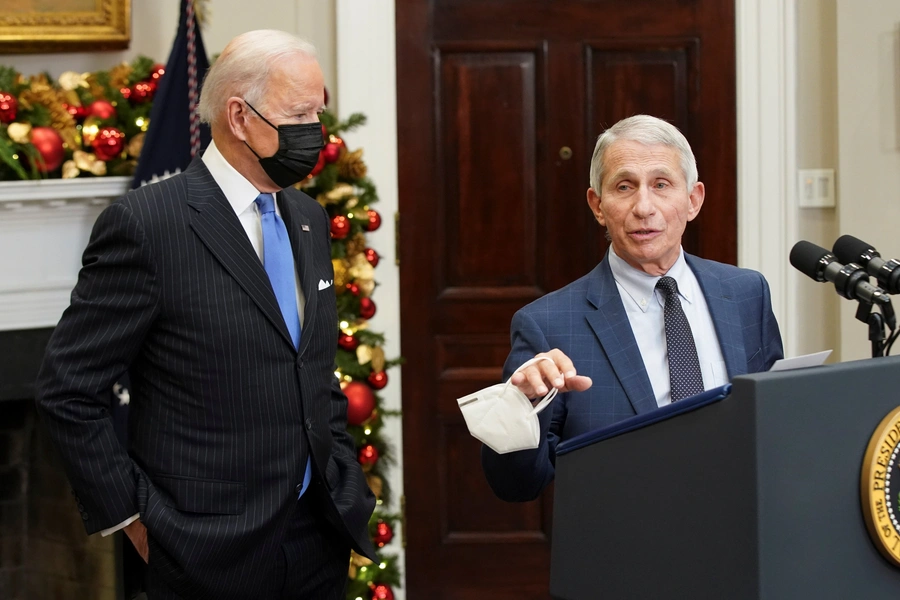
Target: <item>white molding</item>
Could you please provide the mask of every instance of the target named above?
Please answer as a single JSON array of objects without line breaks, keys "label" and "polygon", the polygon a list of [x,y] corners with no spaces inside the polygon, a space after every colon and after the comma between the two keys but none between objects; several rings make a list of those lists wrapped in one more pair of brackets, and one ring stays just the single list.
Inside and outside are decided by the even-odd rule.
[{"label": "white molding", "polygon": [[79,272],[82,254],[97,216],[109,202],[127,191],[132,180],[128,177],[109,177],[92,179],[0,182],[0,331],[54,327],[67,306]]},{"label": "white molding", "polygon": [[796,0],[736,0],[738,150],[738,265],[763,272],[770,284],[774,311],[781,327],[786,355],[794,355],[799,344],[795,314],[797,278],[788,261],[790,249],[797,240],[796,173]]},{"label": "white molding", "polygon": [[[363,148],[369,176],[378,188],[379,201],[374,207],[382,216],[382,227],[367,236],[369,244],[382,256],[374,275],[379,285],[373,298],[379,309],[370,323],[372,330],[384,333],[386,340],[384,348],[388,356],[400,355],[400,315],[399,268],[395,262],[395,215],[398,209],[398,185],[396,48],[395,0],[336,0],[337,91],[334,95],[340,109],[339,116],[345,118],[354,112],[364,112],[368,119],[366,125],[344,136],[350,148]],[[402,422],[400,418],[387,418],[384,429],[385,437],[391,441],[397,463],[389,472],[388,481],[392,489],[395,503],[387,509],[399,513],[399,501],[403,491],[403,463]],[[380,393],[388,410],[402,409],[400,368],[389,370],[390,383]],[[384,551],[398,556],[402,587],[394,589],[396,600],[405,599],[405,551],[402,545],[402,523],[398,523],[393,542]]]}]

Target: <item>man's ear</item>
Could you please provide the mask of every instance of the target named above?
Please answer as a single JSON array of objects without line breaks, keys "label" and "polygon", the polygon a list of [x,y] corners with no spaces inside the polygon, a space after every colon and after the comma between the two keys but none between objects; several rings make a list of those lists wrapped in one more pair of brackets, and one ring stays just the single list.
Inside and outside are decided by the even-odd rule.
[{"label": "man's ear", "polygon": [[593,188],[588,188],[586,195],[588,204],[593,215],[600,225],[605,226],[605,217],[603,214],[601,207],[601,197],[595,192]]},{"label": "man's ear", "polygon": [[690,206],[687,220],[692,221],[699,213],[705,198],[705,185],[701,182],[697,182],[694,186],[689,196],[689,200]]},{"label": "man's ear", "polygon": [[246,141],[247,137],[246,132],[251,117],[250,112],[243,100],[238,97],[234,96],[226,100],[225,113],[228,127],[235,138],[241,141]]}]

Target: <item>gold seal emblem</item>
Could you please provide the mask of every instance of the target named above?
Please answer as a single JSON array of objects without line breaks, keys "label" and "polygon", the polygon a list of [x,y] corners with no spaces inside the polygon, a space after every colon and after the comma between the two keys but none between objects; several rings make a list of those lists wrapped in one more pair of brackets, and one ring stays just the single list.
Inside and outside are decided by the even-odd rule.
[{"label": "gold seal emblem", "polygon": [[884,418],[873,433],[866,451],[861,474],[861,496],[863,513],[866,526],[877,549],[895,566],[900,567],[900,466],[897,461],[900,456],[900,406]]}]

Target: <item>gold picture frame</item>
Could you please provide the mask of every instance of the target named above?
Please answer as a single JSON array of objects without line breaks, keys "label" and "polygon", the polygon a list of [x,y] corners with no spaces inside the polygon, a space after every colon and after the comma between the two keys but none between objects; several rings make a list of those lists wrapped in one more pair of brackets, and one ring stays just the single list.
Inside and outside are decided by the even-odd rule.
[{"label": "gold picture frame", "polygon": [[0,11],[0,54],[22,53],[111,50],[127,48],[130,42],[131,26],[131,0],[2,0],[3,7]]}]

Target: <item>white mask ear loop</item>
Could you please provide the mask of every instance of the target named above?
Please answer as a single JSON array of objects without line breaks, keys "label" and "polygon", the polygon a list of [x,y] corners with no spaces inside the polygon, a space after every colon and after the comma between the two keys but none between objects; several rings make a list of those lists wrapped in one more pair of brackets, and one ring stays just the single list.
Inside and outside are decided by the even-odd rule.
[{"label": "white mask ear loop", "polygon": [[[558,389],[556,387],[552,387],[548,393],[535,405],[529,416],[538,414],[545,409],[558,393]],[[548,357],[535,357],[522,364],[513,374],[514,374],[535,363],[544,360],[554,362]],[[512,377],[509,378],[504,389],[504,395],[511,384]]]}]

